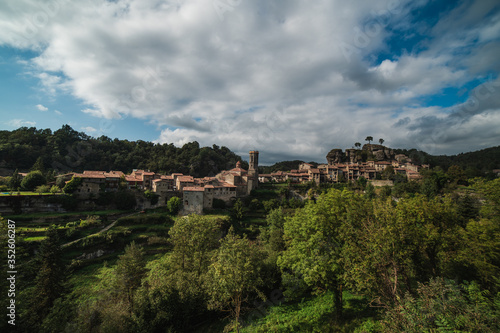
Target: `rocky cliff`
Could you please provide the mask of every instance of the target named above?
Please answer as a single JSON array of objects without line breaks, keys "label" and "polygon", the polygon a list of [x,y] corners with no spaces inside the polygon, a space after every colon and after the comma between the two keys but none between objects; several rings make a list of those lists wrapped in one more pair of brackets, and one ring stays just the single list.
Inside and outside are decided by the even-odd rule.
[{"label": "rocky cliff", "polygon": [[366,144],[360,149],[346,149],[344,153],[341,149],[333,149],[328,153],[326,157],[328,164],[343,163],[357,163],[364,162],[368,160],[381,161],[389,161],[395,159],[396,156],[394,150],[384,146],[376,144]]}]

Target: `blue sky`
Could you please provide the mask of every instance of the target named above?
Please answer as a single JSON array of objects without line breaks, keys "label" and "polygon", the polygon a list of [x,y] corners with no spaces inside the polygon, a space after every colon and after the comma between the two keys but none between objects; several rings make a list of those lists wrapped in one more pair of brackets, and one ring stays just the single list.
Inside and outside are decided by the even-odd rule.
[{"label": "blue sky", "polygon": [[500,137],[500,3],[496,1],[438,1],[426,0],[352,1],[216,0],[212,1],[192,0],[132,0],[75,2],[67,0],[7,0],[0,5],[0,129],[10,130],[23,126],[57,129],[67,124],[92,136],[104,135],[114,138],[173,143],[178,146],[196,140],[202,145],[224,145],[245,157],[248,150],[259,149],[263,163],[292,159],[323,161],[331,148],[349,148],[366,137],[384,138],[386,145],[399,148],[417,148],[433,154],[455,154],[498,145]]}]

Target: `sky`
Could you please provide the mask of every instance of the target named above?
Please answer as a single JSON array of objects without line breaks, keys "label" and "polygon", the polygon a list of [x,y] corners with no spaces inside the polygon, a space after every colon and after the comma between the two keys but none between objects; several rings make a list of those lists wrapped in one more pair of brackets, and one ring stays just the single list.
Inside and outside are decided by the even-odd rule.
[{"label": "sky", "polygon": [[260,163],[267,164],[285,160],[325,161],[326,154],[333,148],[352,148],[357,141],[364,144],[367,136],[384,139],[384,145],[394,148],[415,148],[433,154],[455,154],[500,145],[500,2],[496,0],[467,1],[399,0],[306,1],[292,0],[85,0],[2,0],[0,6],[0,129],[12,130],[22,126],[57,129],[66,124],[91,136],[170,143],[180,146],[195,140],[203,146],[224,145],[246,159],[249,150],[260,150]]}]

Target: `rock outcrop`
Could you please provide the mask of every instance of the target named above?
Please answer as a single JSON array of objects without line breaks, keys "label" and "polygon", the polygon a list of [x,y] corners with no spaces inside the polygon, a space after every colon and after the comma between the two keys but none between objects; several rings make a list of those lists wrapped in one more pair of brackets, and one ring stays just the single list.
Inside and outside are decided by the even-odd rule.
[{"label": "rock outcrop", "polygon": [[[328,164],[347,163],[357,163],[366,162],[367,160],[382,161],[389,161],[394,160],[396,156],[393,150],[387,147],[381,145],[375,144],[364,144],[361,150],[357,149],[346,149],[344,153],[341,149],[333,149],[328,153],[326,157]],[[398,155],[401,160],[403,157]]]}]

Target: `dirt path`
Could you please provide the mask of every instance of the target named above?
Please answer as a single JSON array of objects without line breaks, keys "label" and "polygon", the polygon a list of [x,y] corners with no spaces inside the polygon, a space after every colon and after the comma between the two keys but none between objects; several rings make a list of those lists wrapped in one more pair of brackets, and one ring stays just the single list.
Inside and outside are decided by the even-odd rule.
[{"label": "dirt path", "polygon": [[61,247],[66,247],[71,245],[86,238],[102,233],[107,231],[111,228],[116,224],[118,220],[124,217],[127,217],[135,215],[140,214],[140,212],[135,212],[133,213],[128,215],[122,216],[118,218],[110,224],[101,230],[95,233],[75,240],[61,245]]}]

